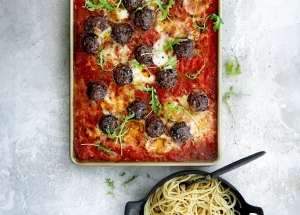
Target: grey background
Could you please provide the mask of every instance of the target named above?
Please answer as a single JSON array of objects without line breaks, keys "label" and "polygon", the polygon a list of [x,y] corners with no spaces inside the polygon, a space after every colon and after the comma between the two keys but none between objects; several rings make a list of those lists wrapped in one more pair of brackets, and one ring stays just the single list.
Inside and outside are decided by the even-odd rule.
[{"label": "grey background", "polygon": [[[17,1],[0,0],[0,214],[9,215],[30,214],[102,214],[111,215],[123,213],[125,203],[130,200],[137,200],[144,196],[157,181],[171,173],[185,168],[164,167],[124,168],[78,167],[71,163],[68,156],[69,124],[69,1],[41,1],[37,0]],[[223,73],[223,90],[227,91],[230,85],[234,85],[237,90],[252,96],[233,97],[234,110],[238,122],[233,121],[225,104],[223,104],[222,160],[216,167],[203,169],[213,170],[239,158],[261,150],[266,150],[268,155],[223,177],[229,181],[239,189],[249,203],[264,207],[265,214],[298,215],[300,202],[300,150],[299,145],[300,135],[300,18],[299,14],[300,4],[299,0],[223,0],[223,15],[225,23],[223,30],[223,54],[224,62],[234,57],[234,51],[241,62],[244,71],[241,76],[232,78]],[[109,190],[104,182],[107,177],[114,179],[116,184],[115,199],[106,194]],[[127,193],[120,184],[134,174],[139,174],[138,179],[129,187]],[[118,175],[123,170],[127,173],[124,179]],[[150,174],[150,179],[146,178],[146,173]]]}]

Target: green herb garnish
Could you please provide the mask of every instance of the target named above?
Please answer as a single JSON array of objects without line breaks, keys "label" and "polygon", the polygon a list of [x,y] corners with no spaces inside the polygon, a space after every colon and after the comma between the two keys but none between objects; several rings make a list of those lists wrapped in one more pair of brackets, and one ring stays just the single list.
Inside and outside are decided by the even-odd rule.
[{"label": "green herb garnish", "polygon": [[242,74],[242,69],[240,63],[237,58],[235,58],[237,63],[237,64],[236,66],[234,60],[229,60],[226,64],[226,70],[228,75],[232,76],[236,76]]},{"label": "green herb garnish", "polygon": [[121,156],[122,154],[122,137],[126,134],[128,130],[123,130],[125,129],[125,125],[129,122],[130,122],[133,117],[134,119],[135,114],[134,113],[130,115],[125,117],[126,116],[119,115],[119,118],[123,121],[121,125],[116,128],[113,133],[110,133],[110,131],[108,127],[106,130],[107,134],[109,138],[113,139],[116,138],[116,143],[120,143],[121,149]]},{"label": "green herb garnish", "polygon": [[170,68],[175,69],[177,66],[178,62],[176,58],[174,57],[168,56],[168,61],[161,67],[166,68]]},{"label": "green herb garnish", "polygon": [[205,68],[205,64],[200,70],[197,70],[195,74],[190,74],[186,73],[185,76],[190,79],[194,79],[193,80],[197,78],[203,70]]},{"label": "green herb garnish", "polygon": [[107,0],[86,0],[85,3],[84,8],[88,9],[90,11],[98,10],[100,9],[105,10],[105,9],[109,12],[111,12],[119,8],[122,2],[122,0],[121,0],[116,4],[114,5],[107,2]]},{"label": "green herb garnish", "polygon": [[99,151],[101,151],[101,150],[105,152],[106,153],[110,154],[110,155],[114,156],[115,154],[112,150],[112,149],[104,147],[105,146],[100,145],[100,143],[97,143],[93,144],[82,144],[80,145],[85,145],[96,146]]},{"label": "green herb garnish", "polygon": [[137,68],[141,70],[146,69],[146,66],[144,64],[140,64],[137,60],[133,60],[129,61],[130,65],[133,65],[131,66]]},{"label": "green herb garnish", "polygon": [[100,66],[103,71],[111,71],[119,65],[114,66],[112,69],[105,69],[104,66],[105,60],[103,55],[104,55],[105,50],[104,49],[100,51],[97,55],[99,59],[97,59],[99,60],[95,62]]},{"label": "green herb garnish", "polygon": [[126,173],[124,172],[123,172],[118,175],[122,177],[126,175]]},{"label": "green herb garnish", "polygon": [[210,17],[211,20],[215,21],[214,24],[214,28],[213,28],[215,32],[219,30],[222,23],[223,25],[224,23],[221,17],[220,17],[214,13],[215,14],[211,14]]},{"label": "green herb garnish", "polygon": [[170,21],[169,9],[172,8],[173,5],[175,5],[175,0],[170,0],[166,3],[162,3],[161,0],[154,0],[154,2],[158,7],[158,11],[159,9],[162,13],[162,16],[160,18],[161,21],[167,19],[169,19]]},{"label": "green herb garnish", "polygon": [[209,18],[214,21],[216,22],[214,22],[214,26],[213,28],[215,32],[219,30],[222,23],[223,24],[224,24],[223,20],[219,16],[215,14],[210,14],[212,15],[207,16],[203,24],[204,25],[200,25],[196,23],[198,22],[195,22],[196,27],[200,30],[203,31],[207,30],[207,28],[206,23]]},{"label": "green herb garnish", "polygon": [[226,92],[222,100],[226,103],[229,109],[229,110],[233,117],[236,122],[236,119],[232,109],[231,99],[232,95],[240,95],[249,96],[249,94],[244,94],[240,92],[236,92],[235,93],[234,88],[235,87],[231,86],[228,92]]},{"label": "green herb garnish", "polygon": [[128,179],[128,180],[123,183],[124,187],[125,188],[126,188],[126,184],[127,185],[133,181],[139,176],[137,175],[132,175],[134,176]]},{"label": "green herb garnish", "polygon": [[165,104],[164,107],[165,108],[167,109],[167,118],[172,121],[177,121],[171,118],[171,114],[175,112],[182,111],[186,113],[198,126],[199,124],[196,120],[190,113],[190,112],[183,107],[179,105],[175,104]]},{"label": "green herb garnish", "polygon": [[180,43],[189,40],[187,39],[177,39],[173,40],[167,40],[167,43],[164,47],[164,51],[167,51],[172,54],[173,52],[173,46],[176,45],[180,44]]},{"label": "green herb garnish", "polygon": [[156,89],[153,87],[148,87],[142,86],[141,85],[140,90],[149,92],[150,93],[151,101],[150,100],[151,107],[155,114],[160,115],[162,111],[162,106],[158,98],[158,95]]},{"label": "green herb garnish", "polygon": [[110,191],[106,194],[111,195],[115,198],[114,193],[114,188],[115,188],[114,184],[114,180],[112,180],[109,178],[107,178],[105,182],[108,186],[110,189],[111,187],[111,191]]}]

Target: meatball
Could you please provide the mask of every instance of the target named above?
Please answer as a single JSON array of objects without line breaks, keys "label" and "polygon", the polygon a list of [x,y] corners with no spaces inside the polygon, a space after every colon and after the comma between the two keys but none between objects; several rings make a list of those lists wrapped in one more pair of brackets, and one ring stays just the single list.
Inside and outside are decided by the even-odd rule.
[{"label": "meatball", "polygon": [[119,85],[123,85],[130,84],[133,80],[133,74],[131,68],[129,66],[121,64],[114,69],[113,74],[115,82]]},{"label": "meatball", "polygon": [[136,12],[134,18],[134,22],[135,26],[144,30],[147,30],[151,28],[154,22],[155,18],[155,16],[154,11],[146,8],[141,10],[140,10]]},{"label": "meatball", "polygon": [[84,27],[86,33],[89,34],[96,34],[97,32],[105,30],[108,26],[108,24],[107,20],[105,16],[97,15],[99,16],[91,16],[86,19]]},{"label": "meatball", "polygon": [[156,79],[160,87],[165,89],[169,89],[173,87],[177,82],[178,78],[176,70],[170,69],[167,69],[159,71],[156,74]]},{"label": "meatball", "polygon": [[137,119],[141,119],[145,117],[148,113],[149,112],[148,110],[148,106],[146,102],[141,100],[137,100],[133,101],[127,108],[127,111],[130,115],[134,113],[135,114],[134,118]]},{"label": "meatball", "polygon": [[147,45],[140,45],[136,47],[134,51],[134,54],[137,61],[142,64],[152,64],[153,50],[153,48],[151,46]]},{"label": "meatball", "polygon": [[177,56],[177,57],[182,58],[188,58],[192,56],[194,47],[194,42],[191,40],[187,39],[187,40],[180,43],[176,45],[174,45],[174,49],[175,53]]},{"label": "meatball", "polygon": [[123,3],[125,7],[128,11],[133,11],[137,9],[138,7],[142,6],[143,2],[143,0],[123,0]]},{"label": "meatball", "polygon": [[170,134],[174,140],[180,143],[182,143],[189,139],[191,136],[190,129],[186,124],[185,122],[176,122],[172,127],[170,131]]},{"label": "meatball", "polygon": [[207,110],[208,104],[208,97],[203,93],[196,91],[194,91],[190,93],[187,100],[191,109],[197,112],[203,111]]},{"label": "meatball", "polygon": [[98,40],[98,36],[96,35],[89,35],[83,38],[82,46],[84,51],[89,54],[97,54],[100,50],[100,44]]},{"label": "meatball", "polygon": [[99,129],[100,127],[101,131],[107,134],[108,133],[107,130],[109,130],[109,133],[112,134],[114,132],[118,125],[118,119],[112,115],[103,115],[100,120],[99,125]]},{"label": "meatball", "polygon": [[92,100],[97,101],[103,100],[105,96],[107,93],[107,86],[105,82],[106,81],[101,80],[100,81],[94,82],[92,82],[88,83],[87,89],[87,93],[88,97]]},{"label": "meatball", "polygon": [[160,117],[154,115],[147,118],[145,124],[146,128],[146,132],[148,135],[149,136],[153,138],[161,136],[164,132],[164,124]]},{"label": "meatball", "polygon": [[121,44],[125,44],[128,43],[132,36],[133,32],[133,30],[130,24],[124,23],[116,23],[112,26],[112,30],[111,35],[113,39],[117,42]]}]

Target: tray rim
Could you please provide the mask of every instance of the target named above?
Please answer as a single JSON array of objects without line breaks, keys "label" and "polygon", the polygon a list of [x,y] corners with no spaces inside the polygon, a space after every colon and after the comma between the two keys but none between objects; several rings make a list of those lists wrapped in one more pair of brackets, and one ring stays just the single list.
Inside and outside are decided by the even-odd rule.
[{"label": "tray rim", "polygon": [[[117,167],[122,166],[155,166],[159,167],[170,166],[199,166],[206,167],[213,166],[220,162],[222,154],[221,153],[221,129],[222,121],[221,123],[222,89],[222,40],[222,25],[218,31],[218,67],[218,84],[217,115],[218,119],[217,128],[217,142],[218,140],[217,149],[217,156],[215,160],[211,161],[200,161],[172,162],[117,162],[103,161],[99,162],[95,161],[80,161],[75,158],[74,150],[73,146],[74,132],[73,111],[74,81],[73,65],[74,47],[74,0],[70,0],[70,35],[70,83],[70,96],[69,100],[70,104],[70,126],[69,155],[71,162],[78,166],[113,166]],[[218,0],[218,15],[222,18],[222,0]]]}]

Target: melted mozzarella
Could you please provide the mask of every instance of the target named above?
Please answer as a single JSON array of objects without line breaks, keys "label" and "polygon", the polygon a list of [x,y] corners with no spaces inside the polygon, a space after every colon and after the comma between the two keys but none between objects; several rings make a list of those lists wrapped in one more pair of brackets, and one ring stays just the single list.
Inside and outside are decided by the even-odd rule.
[{"label": "melted mozzarella", "polygon": [[159,40],[154,43],[153,48],[154,49],[153,54],[153,63],[157,66],[159,67],[162,66],[167,63],[168,59],[168,55],[164,52],[164,46],[169,38],[168,36],[162,33],[161,32],[161,36]]},{"label": "melted mozzarella", "polygon": [[142,83],[140,84],[145,83],[153,83],[155,81],[155,77],[146,70],[142,70],[138,68],[134,67],[132,68],[133,76],[133,83],[135,84]]},{"label": "melted mozzarella", "polygon": [[116,16],[119,22],[120,21],[126,19],[129,17],[128,11],[125,9],[118,8],[115,12],[116,14]]},{"label": "melted mozzarella", "polygon": [[127,45],[123,45],[116,43],[114,43],[114,44],[104,48],[104,50],[103,57],[105,62],[108,62],[115,66],[119,63],[122,62],[127,62],[131,53],[131,52]]}]

